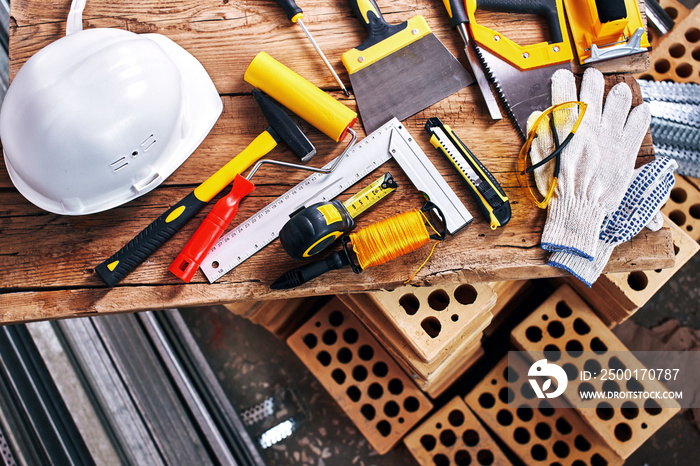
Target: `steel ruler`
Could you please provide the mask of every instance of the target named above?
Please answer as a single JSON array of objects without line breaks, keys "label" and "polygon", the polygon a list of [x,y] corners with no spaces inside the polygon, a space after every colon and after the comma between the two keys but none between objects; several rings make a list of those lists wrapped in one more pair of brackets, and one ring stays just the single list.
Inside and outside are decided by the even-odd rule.
[{"label": "steel ruler", "polygon": [[[393,134],[414,150],[422,153],[421,149],[402,124],[393,119],[354,145],[333,172],[327,174],[315,173],[304,180],[232,230],[218,241],[203,262],[201,268],[208,280],[212,283],[259,251],[278,237],[280,231],[291,215],[303,208],[318,202],[326,202],[338,196],[391,158],[390,147]],[[334,163],[335,159],[323,167],[328,168]]]}]

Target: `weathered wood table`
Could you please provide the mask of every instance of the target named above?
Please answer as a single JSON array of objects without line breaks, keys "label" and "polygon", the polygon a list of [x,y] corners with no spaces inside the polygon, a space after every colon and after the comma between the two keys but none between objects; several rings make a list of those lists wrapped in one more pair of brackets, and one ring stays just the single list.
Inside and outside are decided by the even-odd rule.
[{"label": "weathered wood table", "polygon": [[[243,149],[267,126],[242,75],[257,52],[265,51],[356,111],[354,99],[346,98],[300,28],[290,23],[274,0],[224,0],[220,2],[143,0],[129,3],[88,0],[83,16],[85,28],[114,27],[139,33],[156,32],[169,37],[198,58],[210,74],[224,102],[224,111],[214,128],[194,154],[157,189],[121,207],[88,216],[59,216],[42,211],[23,198],[10,182],[4,163],[0,163],[0,322],[5,323],[176,307],[363,291],[397,286],[407,279],[429,253],[427,247],[358,275],[347,269],[331,272],[301,287],[285,292],[272,292],[268,287],[281,273],[297,265],[276,241],[211,285],[199,270],[190,284],[184,284],[167,269],[209,210],[205,210],[115,287],[107,288],[94,271],[95,266],[113,254],[149,223]],[[546,213],[532,206],[517,183],[514,170],[521,141],[508,120],[491,121],[475,84],[403,122],[474,216],[472,225],[440,244],[426,266],[412,280],[413,285],[429,284],[444,280],[474,282],[559,276],[562,272],[546,265],[547,254],[538,246]],[[426,119],[435,115],[451,126],[501,183],[510,198],[514,218],[506,227],[492,231],[450,165],[429,143],[423,127]],[[10,22],[10,76],[14,76],[26,60],[38,50],[64,35],[70,1],[12,0]],[[350,82],[340,60],[341,54],[362,42],[365,32],[345,1],[299,0],[305,13],[304,21],[346,85]],[[673,265],[673,247],[668,229],[654,233],[646,231],[615,251],[606,271],[667,268]],[[424,16],[438,38],[465,64],[462,40],[450,27],[441,0],[378,1],[388,22],[397,23],[417,14]],[[358,220],[361,227],[421,205],[423,200],[395,162],[390,161],[340,197],[345,199],[382,172],[390,171],[402,187]],[[309,175],[305,172],[291,172],[267,166],[255,177],[256,190],[243,202],[232,228]],[[504,34],[538,41],[543,34],[539,20],[496,14],[491,18]],[[339,154],[348,141],[336,143],[305,122],[297,119],[319,151],[311,163],[320,167]],[[292,163],[296,157],[282,146],[267,156]],[[623,65],[630,71],[643,69],[649,59],[639,55]],[[647,135],[639,163],[652,154],[651,138]],[[610,84],[622,80],[635,83],[629,75],[609,75]],[[360,124],[356,125],[359,137],[365,137]],[[635,103],[641,102],[637,87]]]}]

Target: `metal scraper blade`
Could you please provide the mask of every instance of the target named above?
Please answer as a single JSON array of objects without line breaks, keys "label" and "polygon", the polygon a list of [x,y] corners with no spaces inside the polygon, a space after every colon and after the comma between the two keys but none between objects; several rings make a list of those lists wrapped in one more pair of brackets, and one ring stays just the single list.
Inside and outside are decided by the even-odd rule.
[{"label": "metal scraper blade", "polygon": [[351,84],[355,95],[365,131],[368,134],[376,130],[392,118],[403,120],[417,113],[473,83],[474,79],[451,53],[444,46],[434,34],[429,34],[372,64],[350,75]]},{"label": "metal scraper blade", "polygon": [[475,43],[475,49],[491,81],[494,85],[502,101],[511,120],[523,139],[527,137],[527,120],[533,111],[543,111],[552,105],[551,86],[551,77],[558,69],[566,69],[571,70],[570,62],[563,63],[527,70],[521,70],[514,66]]}]

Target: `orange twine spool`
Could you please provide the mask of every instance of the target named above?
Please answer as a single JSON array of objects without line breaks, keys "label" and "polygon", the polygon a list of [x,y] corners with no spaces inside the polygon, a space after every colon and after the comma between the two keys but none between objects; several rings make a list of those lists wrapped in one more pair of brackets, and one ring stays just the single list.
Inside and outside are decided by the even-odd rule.
[{"label": "orange twine spool", "polygon": [[[380,265],[418,249],[430,241],[430,235],[426,223],[439,235],[439,234],[421,211],[415,210],[397,215],[371,225],[349,235],[353,249],[357,256],[359,264],[363,270],[369,267]],[[412,278],[423,266],[432,254],[432,249],[430,255],[408,280]]]}]

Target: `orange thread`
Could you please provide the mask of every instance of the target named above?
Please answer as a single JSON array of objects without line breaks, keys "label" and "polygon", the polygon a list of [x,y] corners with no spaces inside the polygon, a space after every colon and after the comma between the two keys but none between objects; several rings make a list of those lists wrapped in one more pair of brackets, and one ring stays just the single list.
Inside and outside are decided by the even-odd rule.
[{"label": "orange thread", "polygon": [[[363,270],[369,267],[380,265],[418,249],[430,241],[430,235],[425,224],[423,213],[417,210],[413,210],[405,213],[399,214],[350,234],[350,239],[354,250],[357,255],[359,264]],[[411,278],[423,267],[427,259],[414,274]],[[433,226],[428,223],[434,231]]]}]

